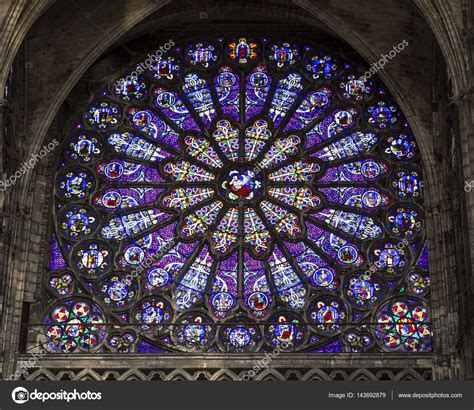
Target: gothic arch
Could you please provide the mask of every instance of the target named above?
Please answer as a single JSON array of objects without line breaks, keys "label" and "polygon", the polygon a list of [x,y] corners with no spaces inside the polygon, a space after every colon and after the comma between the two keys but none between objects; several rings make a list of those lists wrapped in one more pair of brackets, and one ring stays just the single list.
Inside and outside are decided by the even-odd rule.
[{"label": "gothic arch", "polygon": [[[432,152],[428,145],[428,132],[417,119],[416,108],[411,108],[409,103],[400,91],[401,87],[391,78],[387,78],[386,83],[402,108],[407,115],[416,135],[419,139],[425,163],[425,170],[427,170],[428,190],[428,194],[431,198],[430,202],[434,204],[441,195],[435,182],[436,163],[432,158]],[[58,97],[54,99],[55,108],[51,108],[44,124],[40,129],[40,134],[46,135],[49,124],[57,113],[57,110],[72,88],[72,87],[91,64],[103,51],[106,47],[98,53],[86,63],[81,64],[78,68],[81,73],[77,72],[68,81],[64,89],[58,92]],[[437,245],[437,239],[444,235],[442,232],[437,231],[437,226],[445,226],[446,224],[442,219],[436,215],[439,211],[430,207],[426,212],[435,214],[427,220],[431,227],[428,233],[429,239]],[[50,176],[45,177],[40,175],[35,175],[31,180],[26,178],[22,183],[22,194],[21,203],[27,203],[31,187],[35,186],[38,181],[46,181]],[[439,297],[447,300],[449,289],[443,289],[442,283],[446,283],[448,278],[438,279],[440,285],[434,284],[439,287]],[[370,61],[375,58],[378,52],[368,52],[364,55],[362,43],[354,47]],[[439,271],[444,270],[445,256],[440,256],[435,262]],[[352,31],[347,30],[341,37],[346,39],[355,38]],[[442,343],[446,352],[449,342],[444,337],[443,340],[439,340],[439,347]],[[34,144],[30,146],[38,148],[43,144],[42,139],[36,139]],[[22,267],[17,267],[17,272],[20,271],[26,272],[26,263],[22,262]],[[327,23],[331,21],[331,18],[326,18],[330,15],[322,16],[321,19]],[[18,289],[19,293],[23,293],[25,289],[21,285]],[[123,32],[123,26],[117,28],[117,33]],[[52,174],[52,164],[49,167],[49,173]],[[139,20],[130,20],[134,22],[127,29]],[[17,304],[16,311],[21,310]],[[338,27],[332,27],[336,32]],[[345,24],[341,21],[341,28]],[[385,77],[385,72],[380,76]],[[443,326],[440,321],[438,326]],[[450,30],[448,35],[452,35]],[[23,216],[26,219],[28,215]]]},{"label": "gothic arch", "polygon": [[210,377],[210,380],[226,380],[230,381],[235,380],[235,376],[234,372],[233,372],[228,369],[221,369],[216,372]]},{"label": "gothic arch", "polygon": [[376,376],[371,372],[365,369],[360,369],[351,374],[349,380],[366,381],[377,380]]},{"label": "gothic arch", "polygon": [[118,377],[117,381],[118,380],[139,380],[143,381],[147,379],[145,374],[139,370],[135,369],[130,369]]}]

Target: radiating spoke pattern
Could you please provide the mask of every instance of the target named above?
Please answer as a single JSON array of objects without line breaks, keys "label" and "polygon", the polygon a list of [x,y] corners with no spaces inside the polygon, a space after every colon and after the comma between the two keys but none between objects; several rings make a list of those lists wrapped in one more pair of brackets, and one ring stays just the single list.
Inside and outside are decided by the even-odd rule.
[{"label": "radiating spoke pattern", "polygon": [[431,327],[428,302],[430,286],[424,228],[422,167],[416,141],[408,123],[385,88],[359,74],[367,71],[316,47],[242,37],[181,44],[147,71],[128,80],[114,79],[84,111],[74,128],[66,136],[55,182],[54,219],[50,266],[45,286],[49,299],[44,315],[44,342],[50,352],[142,352],[196,351],[236,353],[266,351],[278,346],[289,351],[309,352],[424,351],[431,349]]}]

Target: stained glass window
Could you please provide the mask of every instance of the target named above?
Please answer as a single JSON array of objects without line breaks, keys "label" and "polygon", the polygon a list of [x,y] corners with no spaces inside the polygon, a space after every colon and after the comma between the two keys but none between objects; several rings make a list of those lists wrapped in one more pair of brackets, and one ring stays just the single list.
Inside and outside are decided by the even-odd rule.
[{"label": "stained glass window", "polygon": [[76,125],[66,136],[54,187],[54,232],[51,244],[50,270],[46,281],[47,303],[44,315],[44,343],[51,352],[246,352],[265,352],[277,347],[294,352],[426,351],[430,349],[429,280],[423,206],[423,181],[420,156],[411,128],[387,90],[374,80],[360,77],[365,70],[322,48],[279,41],[241,37],[188,43],[175,48],[144,73],[131,78],[127,72],[109,82],[78,118]]}]

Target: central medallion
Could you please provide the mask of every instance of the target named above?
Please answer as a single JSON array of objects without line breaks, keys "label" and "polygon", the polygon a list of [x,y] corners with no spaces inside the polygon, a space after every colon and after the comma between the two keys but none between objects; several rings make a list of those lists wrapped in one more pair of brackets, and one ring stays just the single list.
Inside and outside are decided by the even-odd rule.
[{"label": "central medallion", "polygon": [[226,198],[232,201],[253,200],[261,194],[262,188],[261,176],[257,169],[253,169],[243,166],[239,167],[234,167],[227,172],[224,173],[221,179],[220,186],[222,195]]}]

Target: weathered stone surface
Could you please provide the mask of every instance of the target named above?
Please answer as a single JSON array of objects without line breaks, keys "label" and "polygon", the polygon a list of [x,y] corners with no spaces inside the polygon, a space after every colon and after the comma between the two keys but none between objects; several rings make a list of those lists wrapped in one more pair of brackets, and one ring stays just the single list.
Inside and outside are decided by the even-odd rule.
[{"label": "weathered stone surface", "polygon": [[[421,147],[426,179],[426,227],[429,240],[435,341],[433,354],[420,357],[348,357],[344,355],[282,358],[271,363],[273,368],[261,378],[341,379],[362,378],[403,378],[474,379],[474,310],[472,281],[474,245],[474,189],[464,192],[465,183],[474,180],[473,59],[473,3],[459,0],[418,0],[414,1],[320,0],[221,2],[204,1],[191,8],[186,1],[118,0],[112,2],[80,1],[80,7],[68,2],[6,0],[0,4],[0,62],[0,96],[7,84],[10,91],[0,102],[0,129],[5,130],[0,149],[0,174],[3,178],[12,174],[44,145],[55,139],[61,141],[72,117],[80,110],[98,87],[104,85],[109,77],[171,37],[176,41],[194,34],[215,35],[225,32],[241,33],[243,22],[246,30],[259,34],[268,33],[315,39],[330,46],[347,44],[369,65],[406,38],[410,45],[378,73],[405,113]],[[21,178],[10,191],[0,192],[0,297],[1,305],[0,352],[3,378],[9,377],[27,357],[18,354],[24,303],[31,304],[29,322],[37,323],[43,302],[42,283],[47,267],[51,226],[52,181],[58,151],[49,155],[36,167]],[[254,358],[202,357],[190,362],[181,358],[158,359],[140,358],[129,359],[112,355],[105,357],[88,357],[44,360],[43,371],[29,371],[28,378],[89,378],[198,379],[239,378],[239,370]],[[30,332],[29,345],[35,346],[34,332]],[[132,367],[136,373],[126,373]]]}]

